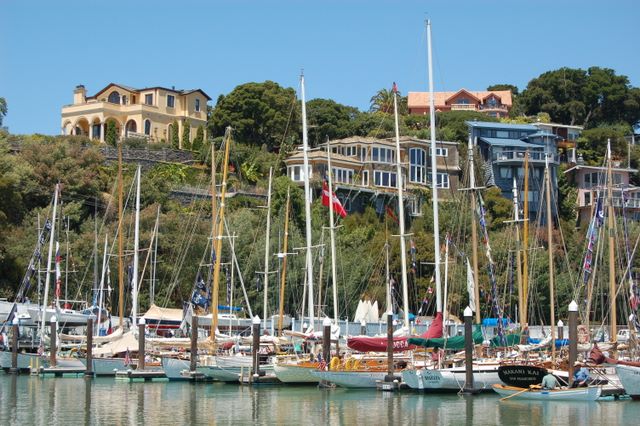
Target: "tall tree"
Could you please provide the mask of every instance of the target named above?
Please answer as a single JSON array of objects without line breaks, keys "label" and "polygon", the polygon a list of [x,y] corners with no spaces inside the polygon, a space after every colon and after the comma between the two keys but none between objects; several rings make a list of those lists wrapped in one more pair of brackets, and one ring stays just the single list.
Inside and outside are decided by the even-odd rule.
[{"label": "tall tree", "polygon": [[249,83],[238,86],[226,96],[220,96],[212,112],[209,123],[210,135],[215,136],[223,136],[226,126],[234,127],[234,138],[239,141],[260,146],[264,144],[270,149],[280,145],[287,140],[293,138],[298,141],[300,132],[299,106],[294,89],[290,88],[284,88],[272,81],[266,81],[262,83]]},{"label": "tall tree", "polygon": [[182,143],[182,149],[189,150],[191,149],[191,144],[190,137],[191,129],[190,124],[188,119],[186,119],[183,124]]},{"label": "tall tree", "polygon": [[192,142],[192,147],[190,148],[194,151],[200,151],[202,147],[204,139],[204,128],[201,124],[199,127],[198,125],[196,136]]},{"label": "tall tree", "polygon": [[4,97],[0,97],[0,126],[2,126],[3,120],[3,119],[7,114],[8,110],[6,101]]},{"label": "tall tree", "polygon": [[171,133],[170,138],[171,144],[174,149],[179,149],[180,145],[179,134],[179,128],[178,123],[175,119],[171,127]]},{"label": "tall tree", "polygon": [[[370,112],[381,112],[389,114],[393,113],[394,103],[394,97],[393,90],[383,88],[376,93],[370,100]],[[398,108],[399,114],[404,114],[408,113],[407,98],[402,96],[400,91],[398,91]]]},{"label": "tall tree", "polygon": [[307,110],[309,129],[309,140],[312,145],[316,145],[325,141],[327,137],[330,139],[336,139],[345,138],[353,135],[353,124],[355,119],[361,114],[357,108],[343,105],[328,99],[313,99],[307,103]]},{"label": "tall tree", "polygon": [[508,90],[512,92],[512,95],[516,96],[519,94],[519,90],[517,86],[510,84],[495,84],[488,87],[487,86],[487,91],[503,91]]},{"label": "tall tree", "polygon": [[108,145],[115,147],[117,143],[118,139],[117,130],[115,122],[112,120],[108,120],[107,123],[107,127],[105,136],[105,140]]}]

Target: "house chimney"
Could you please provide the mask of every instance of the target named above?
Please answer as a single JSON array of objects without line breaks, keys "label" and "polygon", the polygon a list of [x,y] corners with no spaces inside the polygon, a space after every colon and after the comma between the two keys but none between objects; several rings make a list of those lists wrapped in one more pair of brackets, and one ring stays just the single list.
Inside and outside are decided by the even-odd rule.
[{"label": "house chimney", "polygon": [[77,85],[74,91],[74,104],[82,104],[86,102],[86,90],[84,85]]}]

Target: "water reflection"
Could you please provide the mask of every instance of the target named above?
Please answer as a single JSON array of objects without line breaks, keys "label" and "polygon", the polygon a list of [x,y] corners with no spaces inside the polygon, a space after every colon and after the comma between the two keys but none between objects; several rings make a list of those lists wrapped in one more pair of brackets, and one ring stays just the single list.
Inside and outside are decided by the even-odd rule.
[{"label": "water reflection", "polygon": [[191,424],[443,424],[469,425],[490,424],[635,424],[640,416],[640,404],[632,401],[604,401],[593,403],[546,403],[509,400],[500,403],[497,395],[491,394],[477,396],[435,395],[412,393],[388,393],[337,389],[328,390],[310,386],[267,386],[259,388],[220,384],[162,383],[131,383],[99,378],[90,380],[75,378],[42,379],[37,377],[0,375],[0,424],[92,424],[124,425]]}]

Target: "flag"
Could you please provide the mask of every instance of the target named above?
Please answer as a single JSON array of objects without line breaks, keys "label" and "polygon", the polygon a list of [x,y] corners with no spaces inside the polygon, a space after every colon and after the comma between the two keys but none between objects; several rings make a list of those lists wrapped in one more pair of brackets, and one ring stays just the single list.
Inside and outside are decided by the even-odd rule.
[{"label": "flag", "polygon": [[385,206],[385,210],[388,216],[392,219],[397,223],[399,223],[399,221],[393,210],[389,205]]},{"label": "flag", "polygon": [[129,366],[131,363],[131,359],[129,350],[128,347],[125,353],[124,361],[124,365],[126,366]]},{"label": "flag", "polygon": [[[346,217],[347,213],[342,204],[333,191],[332,195],[333,205],[333,210],[343,218]],[[327,207],[330,205],[329,194],[328,186],[326,181],[324,180],[322,190],[322,205]]]},{"label": "flag", "polygon": [[472,311],[476,312],[475,293],[473,272],[468,258],[467,259],[467,288],[469,299],[469,306]]},{"label": "flag", "polygon": [[56,242],[56,246],[55,267],[56,282],[55,293],[56,299],[59,299],[61,295],[61,267],[60,269],[62,259],[60,254],[59,251],[59,244],[60,243]]}]

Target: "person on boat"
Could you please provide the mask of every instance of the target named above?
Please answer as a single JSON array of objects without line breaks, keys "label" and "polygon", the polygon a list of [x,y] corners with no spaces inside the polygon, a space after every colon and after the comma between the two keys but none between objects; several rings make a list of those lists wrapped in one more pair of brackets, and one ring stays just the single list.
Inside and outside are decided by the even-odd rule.
[{"label": "person on boat", "polygon": [[556,377],[551,373],[547,373],[543,378],[541,383],[541,387],[544,389],[555,389],[558,385],[558,383]]},{"label": "person on boat", "polygon": [[582,387],[588,387],[589,373],[588,369],[579,362],[574,362],[575,371],[573,377],[573,381],[572,386],[573,388]]}]

